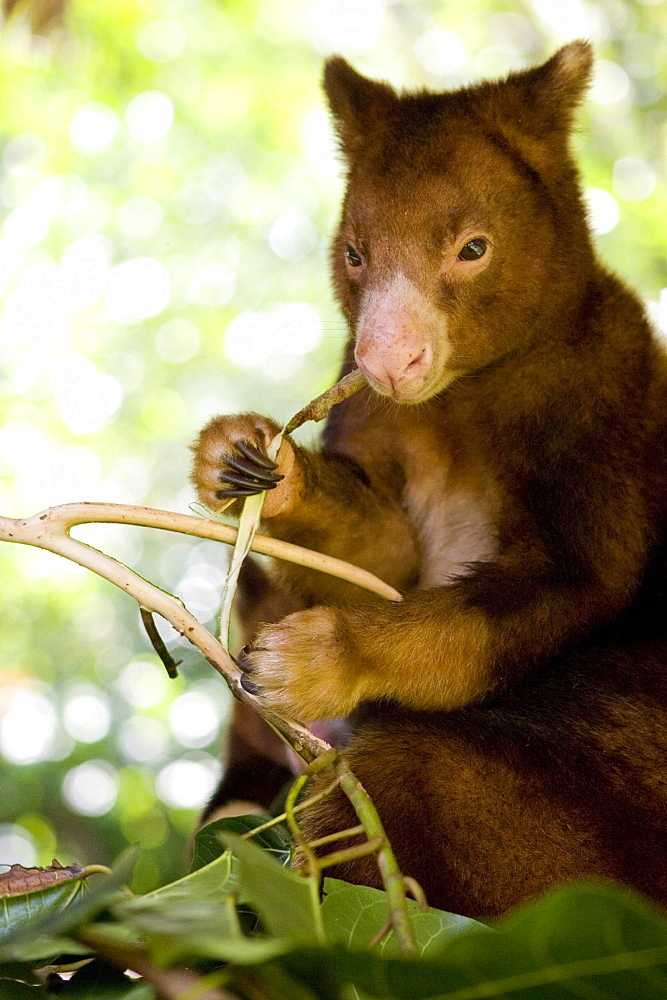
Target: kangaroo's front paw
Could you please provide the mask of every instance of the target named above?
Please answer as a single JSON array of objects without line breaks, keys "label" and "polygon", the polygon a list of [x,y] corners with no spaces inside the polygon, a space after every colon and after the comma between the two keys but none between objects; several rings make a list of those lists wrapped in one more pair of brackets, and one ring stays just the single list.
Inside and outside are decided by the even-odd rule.
[{"label": "kangaroo's front paw", "polygon": [[263,704],[282,716],[308,722],[321,718],[341,717],[347,715],[360,700],[358,691],[359,671],[355,671],[348,644],[344,642],[335,609],[316,607],[289,615],[277,624],[263,627],[254,642],[239,654],[237,661],[244,674],[243,687]]},{"label": "kangaroo's front paw", "polygon": [[293,504],[301,486],[301,481],[293,447],[287,439],[283,443],[276,463],[267,457],[267,447],[280,428],[276,423],[257,414],[238,414],[214,418],[202,431],[193,448],[195,455],[192,477],[200,498],[207,507],[214,511],[227,500],[246,497],[265,491],[269,491],[262,515],[267,518],[284,512]]}]

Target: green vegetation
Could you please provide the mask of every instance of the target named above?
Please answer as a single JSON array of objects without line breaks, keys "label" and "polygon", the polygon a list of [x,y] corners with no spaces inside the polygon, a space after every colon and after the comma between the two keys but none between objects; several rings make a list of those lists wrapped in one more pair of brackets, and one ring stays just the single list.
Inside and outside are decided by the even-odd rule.
[{"label": "green vegetation", "polygon": [[[126,1000],[259,998],[263,1000],[479,1000],[499,996],[521,1000],[564,1000],[572,996],[664,998],[667,967],[667,920],[634,893],[590,881],[560,888],[491,927],[435,909],[421,911],[414,902],[409,907],[416,940],[414,955],[401,954],[392,935],[382,934],[388,908],[383,892],[326,878],[322,903],[309,891],[307,880],[280,865],[289,861],[281,833],[264,834],[262,847],[227,831],[218,822],[200,833],[211,860],[175,883],[136,898],[121,889],[129,880],[133,857],[127,853],[113,872],[81,891],[85,873],[73,873],[71,881],[6,897],[0,924],[0,989],[3,998]],[[236,830],[253,827],[256,816],[234,820]],[[71,967],[65,978],[48,967],[65,962]],[[143,975],[139,981],[122,974],[126,965]]]}]

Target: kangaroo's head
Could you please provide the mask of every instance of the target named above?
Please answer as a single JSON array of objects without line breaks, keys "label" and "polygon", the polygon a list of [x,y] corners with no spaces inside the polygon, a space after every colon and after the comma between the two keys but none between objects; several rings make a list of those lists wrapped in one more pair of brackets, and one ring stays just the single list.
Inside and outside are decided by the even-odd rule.
[{"label": "kangaroo's head", "polygon": [[527,349],[541,336],[551,336],[582,295],[593,265],[593,255],[569,144],[573,116],[589,77],[593,55],[587,42],[574,42],[564,47],[542,66],[452,93],[399,94],[389,85],[362,77],[340,57],[327,61],[324,84],[349,175],[340,224],[332,247],[334,286],[355,340],[355,360],[378,393],[403,403],[419,403],[434,397],[462,375],[479,370],[509,354]]}]

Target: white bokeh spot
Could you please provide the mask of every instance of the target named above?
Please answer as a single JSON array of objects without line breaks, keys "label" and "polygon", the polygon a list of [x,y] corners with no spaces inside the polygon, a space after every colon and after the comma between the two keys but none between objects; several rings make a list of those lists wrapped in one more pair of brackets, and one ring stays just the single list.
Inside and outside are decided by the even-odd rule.
[{"label": "white bokeh spot", "polygon": [[117,264],[108,274],[105,290],[105,296],[109,311],[113,319],[121,323],[133,323],[158,315],[168,306],[170,298],[170,286],[169,277],[163,264],[151,257],[140,257]]},{"label": "white bokeh spot", "polygon": [[219,727],[219,719],[216,706],[212,698],[203,691],[190,691],[177,698],[171,706],[169,712],[169,723],[174,738],[183,746],[191,748],[198,748],[205,747],[216,737]]},{"label": "white bokeh spot", "polygon": [[117,379],[109,374],[97,371],[92,361],[82,355],[72,353],[65,356],[56,364],[51,381],[54,395],[58,403],[64,423],[73,432],[79,434],[93,433],[100,429],[113,415],[118,409],[122,401],[123,391]]},{"label": "white bokeh spot", "polygon": [[617,201],[610,193],[603,189],[595,187],[590,187],[584,191],[584,200],[586,205],[588,218],[592,232],[597,235],[602,235],[612,231],[616,226],[620,218],[620,211]]},{"label": "white bokeh spot", "polygon": [[316,0],[309,9],[311,36],[314,44],[321,53],[328,54],[335,52],[350,55],[359,55],[370,51],[376,44],[385,13],[385,0]]},{"label": "white bokeh spot", "polygon": [[139,50],[146,58],[159,63],[171,61],[181,54],[185,46],[187,38],[185,29],[181,21],[171,17],[159,17],[150,21],[141,28],[137,37],[137,45]]},{"label": "white bokeh spot", "polygon": [[414,52],[417,59],[428,72],[437,75],[442,75],[455,72],[464,64],[466,57],[465,47],[461,39],[455,32],[439,27],[434,27],[428,29],[419,36],[414,45]]},{"label": "white bokeh spot", "polygon": [[284,304],[269,311],[260,313],[250,312],[242,313],[230,322],[225,335],[225,349],[228,357],[237,365],[248,368],[262,366],[269,360],[274,361],[287,356],[299,358],[315,348],[322,337],[322,321],[316,310],[306,303],[297,302]]},{"label": "white bokeh spot", "polygon": [[640,158],[632,156],[624,156],[615,161],[613,168],[613,186],[615,194],[622,200],[635,203],[642,202],[651,196],[655,189],[657,180],[655,172],[650,165]]},{"label": "white bokeh spot", "polygon": [[275,255],[282,259],[295,262],[310,254],[316,248],[318,241],[318,232],[310,218],[302,213],[294,211],[289,211],[278,217],[272,225],[269,234],[268,242]]},{"label": "white bokeh spot", "polygon": [[118,118],[110,106],[101,102],[90,102],[79,108],[75,113],[70,124],[69,132],[72,143],[80,152],[90,155],[98,155],[107,150],[115,138],[118,131]]},{"label": "white bokeh spot", "polygon": [[56,734],[57,719],[55,710],[49,698],[39,691],[18,689],[10,695],[8,710],[0,722],[0,750],[5,759],[12,763],[26,765],[49,759]]},{"label": "white bokeh spot", "polygon": [[138,141],[144,143],[151,143],[156,142],[164,138],[171,128],[174,117],[174,109],[172,101],[165,93],[155,90],[149,90],[136,95],[129,103],[126,110],[126,118],[130,134]]},{"label": "white bokeh spot", "polygon": [[197,760],[182,758],[166,765],[157,776],[156,787],[159,798],[167,805],[177,808],[192,808],[201,809],[214,790],[218,771],[217,762],[212,758]]},{"label": "white bokeh spot", "polygon": [[104,738],[108,734],[111,724],[111,713],[108,700],[103,692],[90,686],[83,686],[71,691],[63,707],[63,724],[68,734],[78,742],[87,744],[96,742]]},{"label": "white bokeh spot", "polygon": [[72,810],[81,815],[96,817],[104,815],[112,809],[116,802],[118,791],[118,778],[115,769],[104,760],[91,760],[69,770],[62,781],[62,794],[65,801]]},{"label": "white bokeh spot", "polygon": [[617,103],[623,100],[628,96],[631,86],[629,77],[625,70],[618,63],[600,59],[595,62],[593,79],[589,94],[590,98],[597,103],[603,105],[609,105]]}]

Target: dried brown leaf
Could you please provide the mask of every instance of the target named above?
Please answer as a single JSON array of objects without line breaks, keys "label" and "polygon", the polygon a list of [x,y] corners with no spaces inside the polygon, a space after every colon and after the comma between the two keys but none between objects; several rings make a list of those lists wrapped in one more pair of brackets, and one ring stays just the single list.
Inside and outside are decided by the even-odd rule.
[{"label": "dried brown leaf", "polygon": [[332,406],[343,401],[367,384],[366,379],[359,369],[354,369],[331,388],[310,402],[291,418],[285,428],[285,433],[290,433],[299,427],[308,420],[321,421],[327,416]]},{"label": "dried brown leaf", "polygon": [[75,865],[64,867],[54,858],[52,865],[47,867],[26,868],[19,864],[12,865],[6,873],[0,875],[0,895],[5,897],[16,896],[35,891],[39,891],[59,883],[65,882],[85,876],[86,869]]}]

